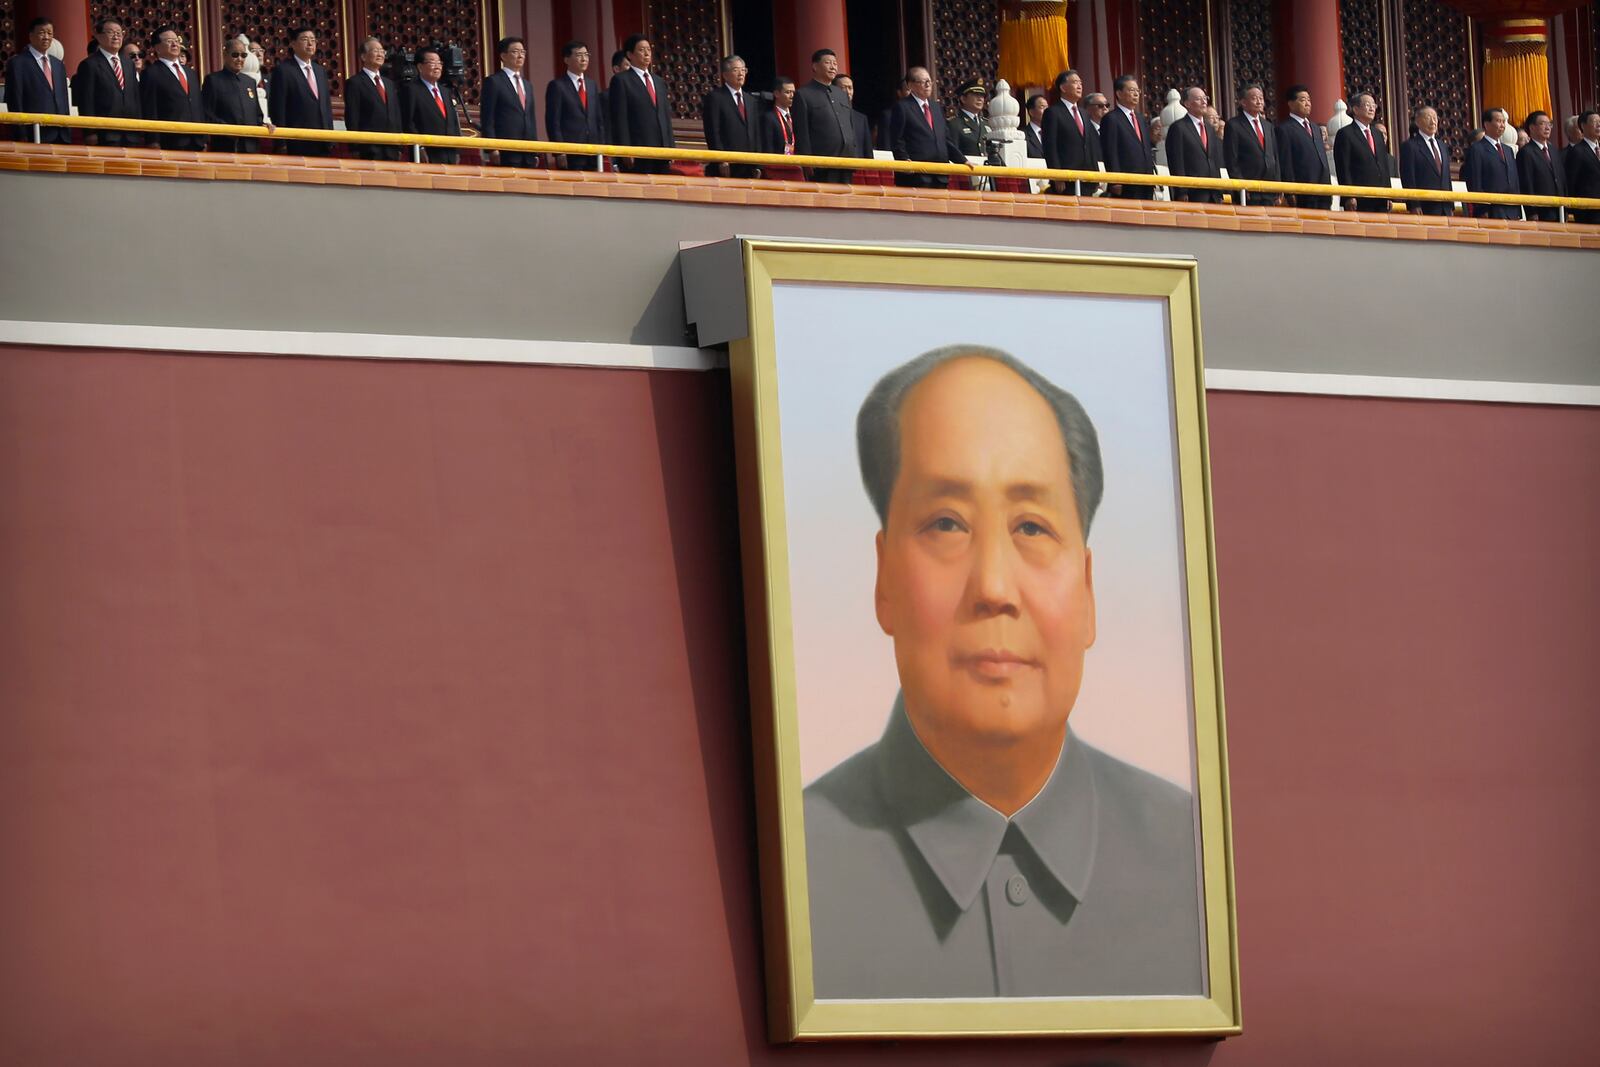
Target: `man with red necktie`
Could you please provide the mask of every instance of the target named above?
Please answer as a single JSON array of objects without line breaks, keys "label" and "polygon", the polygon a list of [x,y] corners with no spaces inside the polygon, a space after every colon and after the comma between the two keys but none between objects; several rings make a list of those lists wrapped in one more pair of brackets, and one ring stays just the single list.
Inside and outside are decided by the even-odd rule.
[{"label": "man with red necktie", "polygon": [[[139,83],[131,66],[124,64],[121,54],[125,39],[125,30],[119,19],[104,16],[95,25],[95,47],[79,65],[72,81],[72,95],[80,115],[114,119],[137,119],[142,117],[139,95]],[[143,143],[138,134],[115,130],[85,130],[85,142],[111,146]]]},{"label": "man with red necktie", "polygon": [[[1062,169],[1094,171],[1102,160],[1100,137],[1087,110],[1083,80],[1076,70],[1069,69],[1060,73],[1054,83],[1059,101],[1047,108],[1042,125],[1042,138],[1047,166],[1052,169]],[[1053,190],[1057,192],[1075,192],[1082,188],[1081,184],[1053,183]]]},{"label": "man with red necktie", "polygon": [[[566,143],[605,143],[605,109],[598,83],[586,75],[591,56],[587,45],[581,40],[571,40],[563,48],[564,71],[548,83],[545,94],[546,126],[549,140]],[[567,169],[593,171],[599,169],[598,155],[553,155],[552,162]]]},{"label": "man with red necktie", "polygon": [[[1307,184],[1330,184],[1330,176],[1323,130],[1312,118],[1312,102],[1308,86],[1297,84],[1286,89],[1285,98],[1288,116],[1276,127],[1280,176],[1283,181]],[[1293,199],[1295,206],[1325,210],[1330,207],[1331,197],[1302,194],[1294,194]]]},{"label": "man with red necktie", "polygon": [[[429,45],[418,48],[415,59],[419,79],[408,84],[408,93],[403,112],[405,132],[436,136],[461,136],[460,126],[450,87],[442,83],[443,61],[438,48]],[[454,164],[459,161],[459,152],[454,147],[434,147],[424,148],[428,162]]]},{"label": "man with red necktie", "polygon": [[[1381,130],[1375,127],[1377,107],[1375,98],[1370,92],[1356,92],[1350,101],[1349,114],[1353,121],[1339,130],[1334,142],[1335,176],[1336,185],[1365,186],[1386,189],[1390,188],[1389,153],[1388,143]],[[1345,209],[1372,212],[1389,212],[1391,202],[1385,197],[1346,198]]]},{"label": "man with red necktie", "polygon": [[[1588,108],[1578,118],[1576,136],[1565,150],[1564,158],[1566,183],[1569,196],[1600,199],[1600,112]],[[1600,223],[1600,210],[1582,210],[1569,213],[1570,221],[1589,223]]]},{"label": "man with red necktie", "polygon": [[[1549,114],[1541,110],[1535,110],[1524,120],[1524,127],[1530,138],[1529,142],[1517,155],[1518,178],[1521,189],[1526,194],[1553,196],[1568,196],[1563,164],[1550,142],[1553,132],[1553,123]],[[1560,209],[1556,207],[1530,207],[1525,209],[1529,219],[1554,222],[1560,221]]]},{"label": "man with red necktie", "polygon": [[[1447,191],[1451,190],[1450,148],[1438,135],[1439,121],[1435,108],[1423,105],[1414,109],[1411,120],[1416,132],[1400,145],[1400,167],[1403,187]],[[1414,213],[1443,216],[1452,214],[1453,206],[1450,201],[1417,201],[1408,203],[1408,210]]]},{"label": "man with red necktie", "polygon": [[[1252,83],[1241,91],[1238,98],[1238,111],[1226,124],[1224,141],[1226,164],[1230,178],[1269,181],[1280,180],[1276,131],[1265,115],[1265,101],[1262,87]],[[1250,192],[1246,195],[1246,202],[1252,205],[1268,205],[1277,203],[1277,194]]]},{"label": "man with red necktie", "polygon": [[[650,40],[642,34],[632,34],[623,44],[629,67],[613,77],[608,93],[609,117],[609,139],[619,145],[668,148],[675,147],[669,87],[652,69],[653,48]],[[666,174],[670,172],[670,159],[634,159],[621,161],[623,168],[638,173]]]},{"label": "man with red necktie", "polygon": [[[759,110],[757,103],[745,89],[748,72],[747,63],[739,55],[728,55],[721,60],[719,70],[721,81],[702,101],[702,121],[708,149],[733,152],[760,152]],[[760,168],[752,164],[728,163],[707,163],[705,169],[707,176],[754,178],[760,177]]]},{"label": "man with red necktie", "polygon": [[[933,97],[933,82],[929,71],[923,67],[912,67],[906,75],[911,94],[895,103],[891,116],[890,133],[891,148],[896,159],[923,162],[968,164],[955,141],[945,118],[942,103]],[[946,189],[950,183],[948,175],[896,171],[895,182],[898,186]]]},{"label": "man with red necktie", "polygon": [[[359,55],[360,70],[346,79],[344,95],[346,129],[359,132],[396,134],[403,132],[401,85],[383,76],[382,69],[388,53],[378,37],[368,37],[361,43]],[[355,147],[358,155],[362,159],[397,161],[402,160],[402,148],[397,145],[360,144]]]},{"label": "man with red necktie", "polygon": [[[1139,115],[1142,92],[1135,76],[1125,74],[1115,79],[1116,106],[1109,109],[1100,125],[1100,139],[1107,171],[1132,174],[1154,174],[1153,141],[1148,118]],[[1140,184],[1112,184],[1109,195],[1127,199],[1150,200],[1154,195],[1155,186]]]},{"label": "man with red necktie", "polygon": [[[274,68],[269,84],[269,113],[277,126],[304,129],[333,130],[331,81],[327,70],[315,61],[318,49],[318,39],[315,30],[308,26],[297,26],[290,31],[291,56]],[[327,141],[285,142],[285,151],[312,156],[330,155],[331,145]]]},{"label": "man with red necktie", "polygon": [[[1205,114],[1209,103],[1204,88],[1192,86],[1184,91],[1181,102],[1186,114],[1175,121],[1166,136],[1168,166],[1171,175],[1204,178],[1220,178],[1221,161],[1224,154],[1222,139],[1211,132]],[[1221,191],[1208,189],[1189,189],[1174,187],[1172,191],[1174,200],[1203,203],[1221,203]]]},{"label": "man with red necktie", "polygon": [[[483,80],[480,101],[480,126],[483,137],[521,140],[538,140],[534,100],[526,81],[527,50],[524,38],[509,35],[501,39],[496,46],[502,69]],[[537,153],[502,150],[489,152],[497,164],[509,167],[534,167],[540,165]]]},{"label": "man with red necktie", "polygon": [[[155,39],[156,61],[148,65],[140,83],[141,111],[144,118],[153,120],[202,123],[206,121],[202,97],[202,81],[197,71],[182,64],[181,59],[184,42],[182,36],[174,26],[164,26],[158,30]],[[160,147],[173,150],[205,150],[206,137],[176,133],[162,133],[160,137]]]},{"label": "man with red necktie", "polygon": [[[6,63],[6,101],[10,112],[66,115],[70,113],[68,98],[68,77],[64,63],[48,54],[54,38],[54,26],[50,19],[41,17],[33,20],[28,33],[28,45]],[[39,136],[41,143],[70,143],[70,131],[65,127],[41,126]],[[33,126],[10,126],[12,139],[34,140]]]},{"label": "man with red necktie", "polygon": [[[1507,125],[1507,113],[1501,108],[1486,108],[1482,114],[1484,136],[1472,144],[1463,163],[1461,175],[1469,191],[1491,193],[1519,193],[1520,185],[1513,150],[1501,141]],[[1473,216],[1520,221],[1522,214],[1519,205],[1471,204],[1468,209]]]}]

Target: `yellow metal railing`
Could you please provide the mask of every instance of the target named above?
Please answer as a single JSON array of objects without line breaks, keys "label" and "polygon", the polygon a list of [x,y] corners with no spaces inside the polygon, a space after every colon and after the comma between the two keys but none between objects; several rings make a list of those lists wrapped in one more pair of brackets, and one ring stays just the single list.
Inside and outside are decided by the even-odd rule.
[{"label": "yellow metal railing", "polygon": [[32,113],[0,113],[0,124],[51,126],[93,130],[111,130],[207,136],[212,135],[287,141],[382,145],[406,148],[431,147],[649,159],[943,175],[996,177],[1075,182],[1089,188],[1102,183],[1279,195],[1334,196],[1409,202],[1440,202],[1564,208],[1568,210],[1600,211],[1600,199],[1419,189],[1201,178],[1181,176],[884,160],[866,158],[787,155],[672,148],[405,134],[391,134],[276,127],[272,133],[260,126],[221,125]]}]

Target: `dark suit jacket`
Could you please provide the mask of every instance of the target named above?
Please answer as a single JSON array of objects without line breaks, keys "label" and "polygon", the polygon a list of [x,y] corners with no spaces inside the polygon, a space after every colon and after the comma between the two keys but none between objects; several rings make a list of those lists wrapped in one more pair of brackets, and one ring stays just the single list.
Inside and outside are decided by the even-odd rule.
[{"label": "dark suit jacket", "polygon": [[[1437,165],[1424,137],[1419,133],[1411,136],[1400,146],[1399,161],[1402,184],[1407,188],[1417,188],[1447,191],[1451,190],[1450,151],[1448,144],[1436,137],[1440,157]],[[1454,210],[1450,202],[1418,202],[1409,204],[1410,211],[1431,215],[1448,215]]]},{"label": "dark suit jacket", "polygon": [[1227,121],[1224,140],[1226,163],[1230,178],[1273,181],[1280,179],[1276,131],[1264,114],[1260,120],[1264,144],[1258,139],[1249,119],[1243,112],[1239,112]]},{"label": "dark suit jacket", "polygon": [[[140,82],[141,108],[144,119],[201,123],[207,122],[201,97],[202,81],[197,71],[183,67],[188,85],[187,94],[179,81],[165,63],[158,60],[146,65]],[[203,150],[207,141],[204,137],[181,134],[160,134],[160,143],[162,148],[180,150]]]},{"label": "dark suit jacket", "polygon": [[[1486,136],[1471,145],[1463,162],[1461,176],[1469,191],[1492,193],[1516,193],[1521,192],[1513,150],[1492,140]],[[1517,206],[1473,204],[1468,207],[1473,216],[1506,219],[1521,219],[1521,209]]]},{"label": "dark suit jacket", "polygon": [[548,83],[545,94],[546,126],[548,137],[553,141],[575,143],[605,143],[606,95],[600,90],[597,80],[584,75],[587,104],[586,108],[567,74],[563,72]]},{"label": "dark suit jacket", "polygon": [[652,103],[643,80],[635,70],[626,70],[613,77],[608,90],[609,118],[608,137],[617,144],[647,147],[675,147],[669,89],[667,82],[651,70],[650,75],[656,91],[656,101]]},{"label": "dark suit jacket", "polygon": [[[72,82],[72,94],[80,115],[108,118],[141,118],[139,83],[131,64],[122,64],[125,85],[119,87],[111,63],[98,48],[80,63]],[[115,130],[92,131],[103,145],[118,145],[126,143],[142,143],[137,134],[132,137]]]},{"label": "dark suit jacket", "polygon": [[896,159],[926,162],[942,162],[964,163],[966,159],[954,142],[940,102],[934,99],[928,102],[933,121],[931,130],[924,117],[917,97],[911,96],[897,102],[892,111],[890,143]]},{"label": "dark suit jacket", "polygon": [[535,93],[525,76],[522,80],[528,103],[523,107],[508,74],[504,70],[496,72],[483,81],[480,102],[480,129],[484,137],[530,140],[538,140]]},{"label": "dark suit jacket", "polygon": [[[346,79],[344,94],[346,128],[357,132],[390,133],[404,133],[403,109],[404,83],[385,78],[383,83],[387,100],[380,96],[371,78],[361,69]],[[401,146],[373,145],[363,144],[355,147],[360,158],[398,160],[402,157]]]},{"label": "dark suit jacket", "polygon": [[1081,134],[1067,105],[1058,101],[1047,109],[1042,123],[1044,152],[1048,167],[1054,169],[1095,170],[1102,160],[1100,136],[1079,104],[1078,114],[1084,123]]},{"label": "dark suit jacket", "polygon": [[312,70],[317,82],[317,96],[313,96],[310,86],[301,71],[298,59],[292,55],[274,67],[269,84],[269,113],[275,125],[282,127],[329,130],[333,129],[331,84],[327,70],[321,64],[313,63]]},{"label": "dark suit jacket", "polygon": [[[23,43],[20,53],[7,61],[5,95],[9,111],[66,115],[70,113],[68,99],[68,75],[63,62],[47,56],[51,67],[51,82],[47,82],[42,68],[27,45]],[[42,143],[70,143],[70,131],[63,127],[40,126],[40,135]],[[11,126],[13,140],[32,140],[32,126]]]},{"label": "dark suit jacket", "polygon": [[[263,125],[263,118],[256,95],[257,86],[254,80],[243,73],[235,74],[226,70],[219,70],[207,75],[202,86],[202,103],[206,122],[229,125]],[[244,151],[255,152],[259,146],[248,138],[214,135],[210,139],[210,150],[229,152]]]},{"label": "dark suit jacket", "polygon": [[[1570,196],[1588,198],[1600,198],[1600,158],[1586,141],[1580,140],[1565,149],[1564,164],[1566,187]],[[1600,223],[1600,210],[1573,211],[1569,216],[1573,221],[1593,223]]]},{"label": "dark suit jacket", "polygon": [[[1203,143],[1191,118],[1187,114],[1173,123],[1166,133],[1166,152],[1168,169],[1171,174],[1190,177],[1219,178],[1224,154],[1223,139],[1208,129]],[[1221,191],[1173,188],[1172,192],[1174,199],[1208,203],[1221,203]]]},{"label": "dark suit jacket", "polygon": [[[460,136],[459,117],[449,87],[440,82],[438,87],[445,106],[445,114],[441,115],[437,102],[421,79],[406,83],[406,93],[402,110],[403,132],[437,136]],[[453,164],[457,162],[459,153],[455,148],[425,148],[429,162]]]},{"label": "dark suit jacket", "polygon": [[[1155,171],[1149,119],[1143,116],[1138,116],[1139,130],[1137,134],[1120,106],[1114,106],[1107,114],[1101,126],[1100,139],[1107,169],[1114,172],[1151,174]],[[1070,116],[1062,116],[1070,121]]]},{"label": "dark suit jacket", "polygon": [[[1552,144],[1547,153],[1531,140],[1517,155],[1517,164],[1519,184],[1523,193],[1538,195],[1565,196],[1567,187],[1562,157]],[[1556,207],[1527,207],[1528,218],[1546,221],[1559,221],[1560,209]]]},{"label": "dark suit jacket", "polygon": [[1295,118],[1288,118],[1276,126],[1276,139],[1281,180],[1325,185],[1331,180],[1320,126],[1313,122],[1313,133],[1309,133]]},{"label": "dark suit jacket", "polygon": [[[702,103],[702,122],[708,148],[715,151],[762,152],[760,124],[761,111],[757,97],[746,89],[742,92],[745,114],[741,117],[733,96],[725,84],[720,83],[704,97]],[[711,173],[718,164],[706,164],[707,174]],[[743,170],[752,165],[736,165]]]},{"label": "dark suit jacket", "polygon": [[1045,153],[1041,134],[1035,133],[1031,123],[1024,123],[1022,127],[1026,142],[1028,158],[1034,158],[1045,159]]},{"label": "dark suit jacket", "polygon": [[855,129],[850,104],[843,90],[834,85],[824,86],[814,79],[797,89],[793,111],[796,121],[798,152],[802,154],[853,157],[858,154],[854,149]]},{"label": "dark suit jacket", "polygon": [[[1373,147],[1369,147],[1356,122],[1352,121],[1337,133],[1334,144],[1334,155],[1339,184],[1389,188],[1389,150],[1383,134],[1374,127],[1369,127],[1373,140]],[[1389,211],[1389,201],[1385,198],[1360,198],[1357,209],[1368,211]]]},{"label": "dark suit jacket", "polygon": [[872,158],[873,147],[869,123],[867,117],[864,113],[852,110],[851,117],[855,138],[856,155],[862,158]]},{"label": "dark suit jacket", "polygon": [[[785,154],[785,141],[780,117],[775,107],[765,106],[757,120],[759,151],[775,154]],[[791,135],[794,139],[794,155],[799,153],[797,130],[791,129]],[[791,128],[794,118],[792,109],[790,114]]]}]

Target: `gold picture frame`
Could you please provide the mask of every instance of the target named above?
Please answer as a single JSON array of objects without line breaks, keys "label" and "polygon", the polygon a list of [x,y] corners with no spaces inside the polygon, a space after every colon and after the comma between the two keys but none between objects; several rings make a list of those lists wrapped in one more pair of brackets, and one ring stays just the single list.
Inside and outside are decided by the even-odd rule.
[{"label": "gold picture frame", "polygon": [[[730,344],[757,792],[770,1034],[775,1041],[863,1037],[986,1036],[1232,1035],[1241,1031],[1222,683],[1196,264],[1191,259],[817,243],[746,238],[741,239],[748,335]],[[775,334],[774,287],[788,283],[968,293],[988,291],[1155,299],[1164,305],[1170,368],[1170,420],[1175,429],[1178,522],[1186,600],[1197,860],[1196,868],[1204,985],[1199,996],[1004,996],[968,998],[820,999],[815,995],[795,673],[795,632],[791,606],[790,544],[779,420],[778,344]]]}]

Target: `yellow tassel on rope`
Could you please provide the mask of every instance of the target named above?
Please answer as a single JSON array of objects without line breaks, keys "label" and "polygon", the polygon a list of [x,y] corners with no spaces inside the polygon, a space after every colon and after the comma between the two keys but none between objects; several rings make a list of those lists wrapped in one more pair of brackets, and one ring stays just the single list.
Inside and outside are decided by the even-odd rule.
[{"label": "yellow tassel on rope", "polygon": [[1053,85],[1056,75],[1068,67],[1068,29],[1065,16],[1067,4],[1063,2],[1003,3],[999,37],[1000,76],[1019,89],[1032,86],[1047,87]]},{"label": "yellow tassel on rope", "polygon": [[1488,28],[1489,45],[1483,68],[1482,95],[1484,106],[1505,108],[1510,125],[1519,126],[1534,110],[1551,111],[1546,24],[1539,18],[1496,19]]}]

